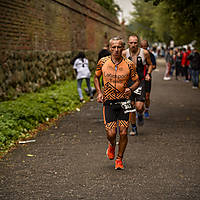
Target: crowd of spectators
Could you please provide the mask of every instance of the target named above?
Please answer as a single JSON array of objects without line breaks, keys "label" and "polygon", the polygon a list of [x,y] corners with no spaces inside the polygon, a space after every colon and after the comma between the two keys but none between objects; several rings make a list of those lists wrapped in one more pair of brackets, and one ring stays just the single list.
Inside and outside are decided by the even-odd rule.
[{"label": "crowd of spectators", "polygon": [[187,48],[170,48],[164,52],[163,48],[160,52],[160,56],[165,57],[166,63],[166,69],[165,71],[163,80],[171,80],[173,76],[174,76],[176,80],[182,80],[182,79],[187,83],[192,83],[192,88],[194,89],[198,89],[200,84],[199,82],[200,76],[199,78],[200,72],[200,54],[195,47],[192,51],[189,45]]}]

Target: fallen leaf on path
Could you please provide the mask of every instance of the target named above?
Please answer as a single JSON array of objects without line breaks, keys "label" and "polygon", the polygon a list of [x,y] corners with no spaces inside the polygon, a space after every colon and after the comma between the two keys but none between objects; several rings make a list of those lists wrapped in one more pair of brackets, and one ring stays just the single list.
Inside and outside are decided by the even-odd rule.
[{"label": "fallen leaf on path", "polygon": [[36,155],[28,154],[26,155],[29,157],[32,157]]}]

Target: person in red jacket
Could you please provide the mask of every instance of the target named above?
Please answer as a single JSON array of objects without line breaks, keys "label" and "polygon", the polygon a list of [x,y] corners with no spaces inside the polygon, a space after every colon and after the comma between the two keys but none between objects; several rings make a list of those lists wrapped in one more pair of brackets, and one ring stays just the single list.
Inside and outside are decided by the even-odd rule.
[{"label": "person in red jacket", "polygon": [[185,48],[183,48],[182,57],[181,65],[183,68],[183,70],[185,78],[185,82],[189,82],[188,75],[188,64],[187,59],[188,61],[187,56],[188,58],[188,53],[187,53]]},{"label": "person in red jacket", "polygon": [[190,64],[190,60],[188,58],[192,52],[190,46],[188,46],[187,49],[187,59],[186,64],[188,67],[188,77],[189,81],[191,81],[192,73],[191,65]]}]

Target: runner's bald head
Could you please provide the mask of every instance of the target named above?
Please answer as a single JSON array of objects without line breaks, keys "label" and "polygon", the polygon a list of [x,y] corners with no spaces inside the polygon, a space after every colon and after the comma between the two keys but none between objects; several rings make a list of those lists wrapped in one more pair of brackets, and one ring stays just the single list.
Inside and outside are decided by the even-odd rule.
[{"label": "runner's bald head", "polygon": [[147,40],[142,40],[140,44],[141,46],[141,48],[147,49],[149,45]]}]

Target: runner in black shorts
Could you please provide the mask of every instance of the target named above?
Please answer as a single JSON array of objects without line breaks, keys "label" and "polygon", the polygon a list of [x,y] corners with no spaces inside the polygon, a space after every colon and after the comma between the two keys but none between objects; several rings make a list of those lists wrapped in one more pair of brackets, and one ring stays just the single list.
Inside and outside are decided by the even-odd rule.
[{"label": "runner in black shorts", "polygon": [[[151,61],[148,51],[139,47],[139,37],[136,35],[131,35],[128,40],[129,48],[123,51],[123,56],[128,58],[133,61],[133,63],[136,65],[136,69],[139,77],[140,83],[139,87],[134,91],[135,94],[132,93],[131,99],[136,108],[138,115],[137,125],[142,126],[144,123],[143,114],[144,110],[145,96],[146,95],[145,90],[145,80],[148,81],[151,79],[152,64]],[[138,134],[137,130],[136,121],[136,114],[134,113],[130,113],[130,119],[132,127],[132,132],[131,130],[130,135],[136,135]],[[146,64],[148,64],[148,70]]]},{"label": "runner in black shorts", "polygon": [[122,108],[119,102],[126,101],[122,99],[120,100],[114,100],[108,101],[104,103],[103,112],[106,129],[112,128],[116,128],[117,127],[117,123],[115,122],[119,121],[119,125],[122,126],[126,127],[128,125],[126,125],[129,120],[129,114],[127,113],[125,114],[123,109]]},{"label": "runner in black shorts", "polygon": [[[145,85],[146,95],[145,105],[144,118],[149,119],[150,115],[149,115],[150,99],[151,85],[152,81],[152,77],[151,77],[150,81],[145,81]],[[153,68],[153,70],[156,69],[156,60],[154,54],[149,51],[148,51],[150,55],[151,60]],[[149,45],[147,40],[142,40],[141,42],[141,46],[142,48],[147,50],[147,49]]]},{"label": "runner in black shorts", "polygon": [[146,88],[146,82],[145,80],[141,80],[139,85],[137,89],[132,93],[130,98],[132,102],[133,101],[140,102],[145,102]]},{"label": "runner in black shorts", "polygon": [[[123,165],[122,160],[126,146],[128,141],[127,134],[129,123],[129,113],[125,114],[120,104],[122,103],[130,97],[132,91],[133,91],[139,86],[139,81],[135,66],[132,61],[122,57],[122,52],[125,44],[121,38],[117,37],[111,39],[109,43],[111,55],[103,58],[98,62],[97,67],[95,73],[94,82],[97,93],[97,102],[103,103],[103,110],[104,122],[107,134],[107,139],[109,140],[109,144],[106,153],[109,159],[111,160],[115,158],[116,134],[116,127],[119,126],[120,130],[119,146],[118,153],[117,157],[115,161],[115,169],[124,169]],[[103,76],[104,86],[103,94],[100,87],[100,77]],[[128,87],[128,81],[130,77],[134,83]]]}]

